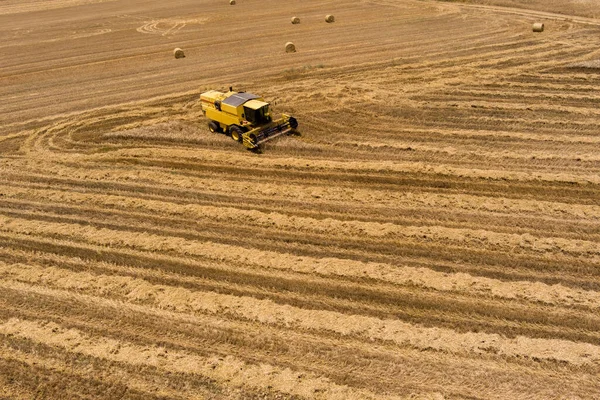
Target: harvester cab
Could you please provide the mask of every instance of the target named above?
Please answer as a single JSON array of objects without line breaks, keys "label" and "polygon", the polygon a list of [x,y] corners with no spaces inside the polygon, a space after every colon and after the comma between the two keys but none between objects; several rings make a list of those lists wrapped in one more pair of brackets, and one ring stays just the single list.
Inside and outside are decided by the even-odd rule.
[{"label": "harvester cab", "polygon": [[201,105],[203,114],[209,119],[209,131],[214,132],[223,132],[229,135],[235,140],[241,143],[248,149],[256,149],[265,142],[281,135],[293,133],[298,125],[297,120],[290,115],[282,114],[281,118],[274,120],[271,116],[268,103],[261,97],[247,92],[235,92],[231,89],[224,93],[213,90],[208,91],[201,94]]}]

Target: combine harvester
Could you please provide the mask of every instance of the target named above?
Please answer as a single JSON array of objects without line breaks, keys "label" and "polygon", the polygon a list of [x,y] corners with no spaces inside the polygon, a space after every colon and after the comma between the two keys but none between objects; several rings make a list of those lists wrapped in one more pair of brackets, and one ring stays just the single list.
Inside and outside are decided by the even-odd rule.
[{"label": "combine harvester", "polygon": [[269,112],[269,103],[265,102],[260,96],[244,92],[234,92],[230,86],[228,93],[224,93],[213,90],[208,91],[201,94],[201,105],[203,114],[210,120],[208,125],[211,132],[223,132],[229,135],[236,141],[241,142],[247,149],[257,150],[261,144],[281,135],[294,133],[298,125],[297,119],[284,113],[279,120],[273,120]]}]

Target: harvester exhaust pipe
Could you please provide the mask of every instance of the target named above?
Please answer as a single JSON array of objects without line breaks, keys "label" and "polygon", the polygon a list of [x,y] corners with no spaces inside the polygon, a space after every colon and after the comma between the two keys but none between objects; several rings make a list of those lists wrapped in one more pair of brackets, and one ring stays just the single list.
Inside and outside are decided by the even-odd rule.
[{"label": "harvester exhaust pipe", "polygon": [[233,92],[233,89],[231,85],[229,88],[230,93],[231,92]]}]

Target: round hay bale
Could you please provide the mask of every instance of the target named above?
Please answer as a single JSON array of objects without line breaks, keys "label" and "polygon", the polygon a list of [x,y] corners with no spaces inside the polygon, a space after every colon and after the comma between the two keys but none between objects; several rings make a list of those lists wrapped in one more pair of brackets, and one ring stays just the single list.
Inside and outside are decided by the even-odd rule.
[{"label": "round hay bale", "polygon": [[185,56],[184,51],[180,48],[175,48],[174,51],[174,57],[177,59],[181,58],[185,58]]},{"label": "round hay bale", "polygon": [[286,53],[291,53],[296,52],[296,48],[294,44],[291,42],[287,42],[285,45],[285,49]]},{"label": "round hay bale", "polygon": [[544,24],[542,23],[537,22],[533,24],[533,32],[543,32],[544,30]]},{"label": "round hay bale", "polygon": [[231,5],[235,5],[236,4],[236,0],[230,0],[229,3]]},{"label": "round hay bale", "polygon": [[298,24],[300,23],[300,19],[297,17],[295,16],[291,18],[291,23],[294,24]]},{"label": "round hay bale", "polygon": [[335,17],[332,15],[326,15],[325,20],[328,23],[333,23],[335,21]]}]

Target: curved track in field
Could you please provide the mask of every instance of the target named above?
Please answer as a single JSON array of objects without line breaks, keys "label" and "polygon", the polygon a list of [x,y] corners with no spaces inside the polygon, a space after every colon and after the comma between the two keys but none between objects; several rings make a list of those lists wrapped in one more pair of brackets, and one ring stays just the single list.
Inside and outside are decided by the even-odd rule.
[{"label": "curved track in field", "polygon": [[[0,66],[6,119],[0,143],[0,387],[9,398],[188,399],[192,398],[295,399],[465,398],[510,399],[591,398],[600,390],[600,182],[598,69],[572,67],[597,56],[591,47],[599,28],[574,21],[549,21],[543,36],[530,33],[531,17],[436,3],[372,1],[344,2],[334,10],[315,0],[297,9],[278,1],[267,1],[268,12],[249,0],[232,7],[205,0],[200,7],[184,0],[174,9],[125,7],[117,17],[108,5],[78,8],[81,26],[67,31],[45,19],[31,32],[2,30],[10,45],[36,49],[36,28],[45,33],[46,46]],[[233,85],[265,95],[279,112],[292,112],[301,122],[301,135],[271,142],[260,155],[247,152],[224,136],[208,134],[197,102],[200,89]],[[171,37],[148,21],[203,21],[179,26]],[[242,18],[253,39],[244,51],[238,50]],[[292,37],[300,52],[289,56],[275,50]],[[169,58],[172,47],[182,44],[188,56],[182,61]],[[326,25],[321,16],[333,12],[337,23]],[[302,17],[299,27],[287,23],[291,14]]]}]

